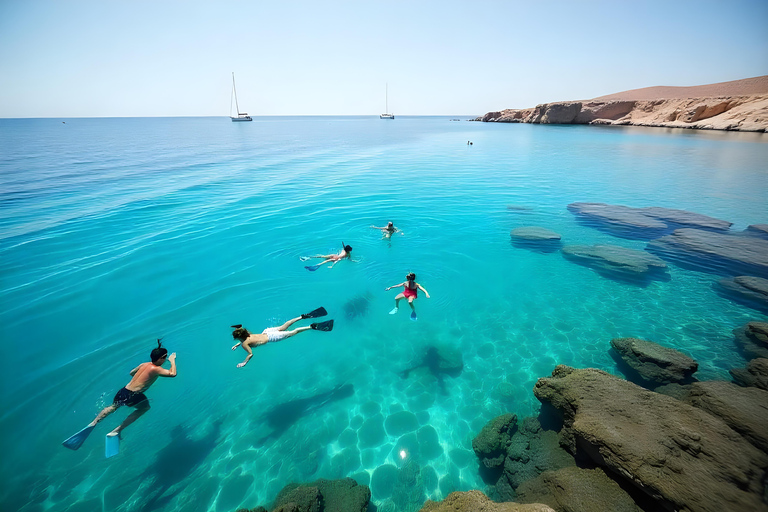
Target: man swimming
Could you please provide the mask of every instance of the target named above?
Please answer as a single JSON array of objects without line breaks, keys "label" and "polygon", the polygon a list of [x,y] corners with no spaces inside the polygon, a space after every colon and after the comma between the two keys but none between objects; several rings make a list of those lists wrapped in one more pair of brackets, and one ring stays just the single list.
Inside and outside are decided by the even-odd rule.
[{"label": "man swimming", "polygon": [[270,342],[277,342],[293,336],[301,332],[312,329],[322,331],[331,331],[333,327],[333,320],[311,324],[310,326],[300,327],[289,331],[287,330],[291,325],[300,320],[310,318],[315,318],[327,315],[326,310],[322,307],[311,312],[292,319],[277,327],[272,327],[264,329],[261,334],[252,334],[240,324],[233,325],[234,330],[232,333],[233,338],[240,341],[232,346],[232,350],[236,350],[241,345],[247,353],[245,360],[237,365],[237,368],[243,368],[253,356],[251,347],[257,347]]},{"label": "man swimming", "polygon": [[381,230],[383,234],[382,238],[387,239],[391,238],[391,235],[398,232],[403,236],[403,232],[401,231],[393,225],[393,222],[389,221],[386,227],[378,227],[371,224],[371,228]]},{"label": "man swimming", "polygon": [[[114,412],[123,405],[136,408],[120,425],[110,432],[108,436],[118,436],[122,430],[135,421],[150,409],[149,401],[143,393],[160,377],[177,377],[176,361],[176,353],[172,353],[169,357],[167,351],[158,339],[158,347],[152,350],[150,356],[151,362],[142,363],[131,371],[132,380],[116,394],[111,405],[103,409],[88,426],[94,426],[106,417]],[[170,361],[170,371],[161,367],[166,360]]]},{"label": "man swimming", "polygon": [[338,254],[324,255],[319,255],[304,257],[300,258],[303,262],[311,258],[322,258],[325,260],[315,265],[305,266],[306,270],[315,271],[321,266],[327,263],[332,262],[329,268],[333,268],[334,265],[340,261],[347,258],[351,259],[350,254],[352,250],[352,246],[346,245],[342,242],[342,250]]}]

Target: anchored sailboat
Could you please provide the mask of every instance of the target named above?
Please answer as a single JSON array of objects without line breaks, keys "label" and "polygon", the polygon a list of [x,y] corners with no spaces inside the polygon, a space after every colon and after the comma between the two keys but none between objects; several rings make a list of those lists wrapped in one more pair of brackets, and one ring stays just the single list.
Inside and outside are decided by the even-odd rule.
[{"label": "anchored sailboat", "polygon": [[[242,121],[252,121],[252,118],[245,112],[240,113],[239,108],[237,101],[236,89],[235,84],[234,72],[232,73],[233,83],[230,110],[230,115],[231,121],[235,122]],[[237,113],[237,117],[232,116],[232,102],[233,98]]]},{"label": "anchored sailboat", "polygon": [[381,114],[380,113],[380,118],[383,119],[395,119],[395,118],[394,114],[390,113],[386,113],[388,112],[388,85],[387,83],[385,90],[385,109],[386,107],[385,113]]}]

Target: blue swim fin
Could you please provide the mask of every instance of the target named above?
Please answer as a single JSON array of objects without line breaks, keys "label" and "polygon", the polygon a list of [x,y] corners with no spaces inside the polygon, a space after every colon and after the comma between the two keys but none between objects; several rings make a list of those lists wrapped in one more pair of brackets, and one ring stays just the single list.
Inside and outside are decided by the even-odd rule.
[{"label": "blue swim fin", "polygon": [[84,442],[95,427],[89,425],[67,439],[62,443],[63,446],[70,449],[75,450],[79,449]]},{"label": "blue swim fin", "polygon": [[413,311],[410,316],[410,318],[412,321],[416,321],[417,319],[417,315],[415,311]]},{"label": "blue swim fin", "polygon": [[310,271],[316,271],[320,266],[318,263],[317,265],[305,266],[305,270],[306,269]]},{"label": "blue swim fin", "polygon": [[105,441],[105,457],[109,458],[118,454],[119,452],[120,438],[119,434],[117,435],[107,435]]}]

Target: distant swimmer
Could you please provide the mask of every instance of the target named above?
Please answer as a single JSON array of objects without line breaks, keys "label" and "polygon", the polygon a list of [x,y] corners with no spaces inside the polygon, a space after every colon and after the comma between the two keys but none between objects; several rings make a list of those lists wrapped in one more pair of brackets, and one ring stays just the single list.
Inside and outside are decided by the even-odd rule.
[{"label": "distant swimmer", "polygon": [[331,262],[329,268],[333,268],[335,264],[344,259],[351,258],[350,254],[352,250],[352,246],[346,245],[342,241],[342,250],[338,254],[320,255],[301,257],[302,262],[312,258],[321,258],[325,260],[315,265],[305,266],[306,269],[313,272],[325,264]]},{"label": "distant swimmer", "polygon": [[270,342],[277,342],[295,335],[310,329],[327,332],[332,330],[334,321],[332,320],[316,323],[312,323],[310,326],[297,328],[289,331],[287,329],[296,322],[303,319],[322,317],[327,315],[325,308],[321,307],[313,311],[290,320],[278,327],[272,327],[264,329],[261,334],[252,334],[240,324],[233,325],[234,330],[232,333],[233,338],[240,341],[231,348],[235,351],[240,345],[247,352],[247,356],[243,362],[237,364],[237,368],[243,368],[253,356],[251,347],[257,347]]},{"label": "distant swimmer", "polygon": [[403,235],[404,233],[393,225],[393,222],[389,221],[386,227],[379,227],[372,225],[369,227],[382,231],[384,239],[390,239],[392,234],[397,233]]},{"label": "distant swimmer", "polygon": [[[108,458],[118,453],[120,433],[150,409],[149,401],[143,392],[153,385],[158,377],[175,377],[177,373],[175,360],[177,353],[173,353],[169,356],[166,348],[162,347],[160,339],[158,342],[158,347],[152,350],[150,356],[151,362],[142,363],[131,371],[132,380],[114,396],[113,403],[102,410],[88,426],[65,441],[63,445],[68,448],[76,450],[80,447],[96,425],[123,405],[136,408],[122,423],[107,435],[105,453]],[[162,368],[166,360],[170,361],[170,370]]]},{"label": "distant swimmer", "polygon": [[402,283],[385,288],[385,291],[389,291],[390,289],[402,286],[404,287],[404,291],[395,297],[395,307],[388,314],[396,314],[399,310],[399,301],[406,297],[412,312],[410,316],[411,320],[417,320],[417,316],[414,307],[413,302],[417,297],[418,289],[424,292],[427,298],[431,298],[426,289],[415,281],[416,277],[415,273],[409,273],[406,277],[406,281]]},{"label": "distant swimmer", "polygon": [[473,142],[469,141],[467,141],[467,145],[473,145]]}]

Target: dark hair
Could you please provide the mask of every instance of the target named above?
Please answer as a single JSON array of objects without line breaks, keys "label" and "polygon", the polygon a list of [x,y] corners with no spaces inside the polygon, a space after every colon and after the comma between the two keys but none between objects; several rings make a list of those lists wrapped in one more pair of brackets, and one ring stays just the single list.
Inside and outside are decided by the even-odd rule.
[{"label": "dark hair", "polygon": [[151,360],[153,363],[166,356],[168,353],[167,349],[162,347],[161,343],[161,339],[157,339],[158,347],[152,350],[150,356]]},{"label": "dark hair", "polygon": [[393,226],[393,222],[391,221],[389,221],[388,224],[388,226],[391,225]]},{"label": "dark hair", "polygon": [[407,274],[406,278],[410,281],[415,281],[416,277],[415,273],[411,272],[412,273]]},{"label": "dark hair", "polygon": [[232,333],[233,339],[237,339],[241,341],[245,341],[250,335],[249,331],[241,326],[243,324],[238,324],[236,325],[230,326],[235,329]]},{"label": "dark hair", "polygon": [[345,245],[344,248],[344,250],[348,253],[352,251],[352,247],[349,245]]}]

